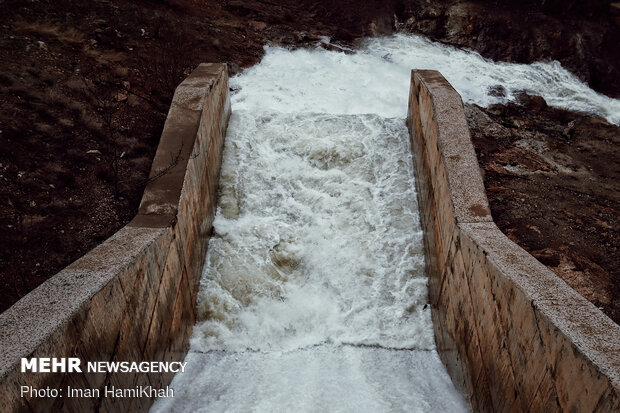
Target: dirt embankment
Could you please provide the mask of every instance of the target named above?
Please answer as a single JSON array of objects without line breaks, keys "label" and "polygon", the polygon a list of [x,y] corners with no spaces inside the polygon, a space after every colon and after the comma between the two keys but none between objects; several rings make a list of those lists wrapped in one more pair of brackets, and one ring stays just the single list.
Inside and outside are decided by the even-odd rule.
[{"label": "dirt embankment", "polygon": [[[490,58],[522,62],[555,58],[595,88],[612,96],[620,96],[618,69],[618,19],[607,2],[564,2],[535,0],[515,2],[439,0],[343,1],[135,0],[120,2],[97,0],[86,3],[75,0],[36,1],[0,0],[0,198],[0,311],[125,225],[136,212],[174,88],[200,61],[228,62],[232,74],[259,61],[265,43],[295,47],[315,43],[322,34],[341,42],[351,42],[359,36],[390,34],[395,28],[424,34],[439,41],[475,49]],[[607,264],[617,249],[617,214],[613,214],[609,193],[618,194],[618,189],[600,172],[602,156],[612,156],[617,147],[617,130],[595,119],[573,114],[560,118],[551,110],[534,113],[510,106],[474,116],[474,137],[484,166],[494,217],[506,232],[552,267],[563,268],[585,295],[612,280],[614,272]],[[547,202],[535,201],[546,209],[533,224],[542,234],[522,224],[510,226],[521,213],[524,202],[543,197],[539,176],[552,181],[545,188]],[[525,174],[518,168],[531,168],[528,149],[520,143],[541,140],[547,143],[544,173]],[[566,151],[584,165],[571,174],[571,188],[587,195],[566,195],[563,164],[555,159]],[[576,140],[563,140],[561,133],[573,119],[578,119],[568,134],[598,154],[587,157],[590,150],[578,150]],[[605,309],[617,301],[617,293],[591,298]],[[588,133],[600,129],[606,138],[588,140]],[[588,263],[570,251],[587,251],[589,247]],[[567,235],[560,230],[567,226],[584,230]],[[489,131],[497,129],[502,138],[495,141]],[[510,159],[501,173],[494,170],[505,160]],[[510,126],[512,121],[525,122],[522,129]],[[593,256],[597,248],[605,252]]]},{"label": "dirt embankment", "polygon": [[620,128],[601,119],[572,112],[547,107],[541,97],[522,96],[522,104],[497,105],[486,109],[467,104],[466,111],[474,144],[482,170],[493,217],[501,230],[552,270],[578,292],[601,309],[616,322],[620,324],[620,272],[617,268],[620,257],[620,137]]},{"label": "dirt embankment", "polygon": [[[173,92],[177,84],[200,62],[227,62],[231,74],[260,61],[265,43],[295,47],[316,43],[323,34],[350,41],[359,36],[392,32],[390,2],[308,1],[131,0],[122,2],[62,0],[25,2],[17,0],[0,0],[0,234],[0,311],[4,310],[28,292],[118,230],[132,218],[138,206]],[[376,16],[384,16],[378,26]]]}]

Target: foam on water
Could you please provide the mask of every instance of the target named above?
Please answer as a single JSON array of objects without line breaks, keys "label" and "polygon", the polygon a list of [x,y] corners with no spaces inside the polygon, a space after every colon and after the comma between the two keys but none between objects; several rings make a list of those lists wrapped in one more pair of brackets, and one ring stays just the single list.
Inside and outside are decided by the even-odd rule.
[{"label": "foam on water", "polygon": [[433,349],[430,309],[424,309],[427,299],[420,226],[413,184],[413,172],[406,128],[402,119],[387,119],[374,115],[288,114],[262,111],[258,114],[240,110],[232,114],[222,168],[220,209],[214,223],[215,235],[209,245],[208,262],[199,296],[199,322],[191,345],[204,351],[218,349],[290,350],[327,342],[360,344],[402,348]]},{"label": "foam on water", "polygon": [[[265,56],[261,62],[233,82],[234,87],[241,88],[236,100],[238,109],[268,108],[284,112],[301,112],[306,111],[349,114],[362,113],[375,113],[387,117],[404,117],[406,113],[411,69],[438,69],[462,96],[465,102],[486,106],[514,99],[514,93],[523,90],[542,96],[551,106],[597,114],[612,123],[620,124],[620,101],[597,93],[556,62],[525,64],[498,63],[481,57],[478,53],[454,48],[430,41],[420,36],[398,34],[393,36],[368,39],[362,42],[360,50],[353,55],[330,51],[303,49],[292,51],[276,47],[267,47]],[[499,85],[506,89],[507,96],[502,98],[489,95],[489,89]]]},{"label": "foam on water", "polygon": [[160,399],[152,411],[265,412],[341,411],[346,412],[438,411],[467,411],[467,405],[454,388],[435,351],[422,248],[422,238],[413,182],[413,166],[404,119],[383,117],[372,114],[286,113],[260,108],[251,111],[233,108],[225,145],[220,182],[219,205],[198,298],[198,321],[192,338],[187,373],[177,375],[172,384],[177,393],[173,399]]},{"label": "foam on water", "polygon": [[269,46],[261,63],[231,79],[233,109],[224,150],[218,209],[198,299],[198,320],[191,342],[187,373],[177,375],[172,383],[176,397],[158,400],[152,411],[286,411],[319,411],[384,412],[395,411],[468,411],[468,406],[452,384],[435,351],[425,275],[421,233],[413,182],[413,168],[405,122],[411,68],[439,69],[468,102],[486,105],[500,100],[487,94],[491,86],[502,85],[508,92],[507,100],[518,90],[529,90],[541,95],[552,105],[597,113],[611,121],[620,122],[619,101],[596,94],[556,64],[517,65],[493,63],[473,53],[442,46],[415,36],[400,35],[366,40],[354,55],[320,49],[291,51]]},{"label": "foam on water", "polygon": [[325,346],[292,352],[240,353],[217,351],[204,354],[190,352],[186,359],[189,373],[176,375],[173,384],[175,391],[174,398],[158,400],[151,411],[160,412],[224,412],[235,413],[258,412],[307,413],[324,412],[373,412],[462,412],[467,410],[463,400],[454,390],[448,375],[441,370],[441,362],[435,352],[397,351],[382,349],[367,350],[348,346]]}]

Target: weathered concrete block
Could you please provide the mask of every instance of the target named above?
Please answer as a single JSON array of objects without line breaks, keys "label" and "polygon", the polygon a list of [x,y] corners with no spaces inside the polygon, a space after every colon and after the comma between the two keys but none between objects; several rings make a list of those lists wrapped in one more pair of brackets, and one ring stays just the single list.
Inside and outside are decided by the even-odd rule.
[{"label": "weathered concrete block", "polygon": [[172,319],[170,315],[170,308],[173,308],[178,292],[181,280],[181,275],[184,271],[181,262],[181,255],[176,241],[170,243],[166,262],[161,281],[156,294],[156,303],[150,320],[148,336],[143,353],[146,360],[162,360],[168,341],[168,336]]},{"label": "weathered concrete block", "polygon": [[537,260],[506,237],[492,221],[474,149],[471,142],[460,96],[437,71],[413,71],[407,123],[410,131],[425,252],[437,348],[455,383],[468,393],[475,411],[617,411],[620,404],[620,327],[575,292]]},{"label": "weathered concrete block", "polygon": [[216,205],[221,153],[230,111],[227,70],[225,64],[202,64],[177,88],[164,128],[138,214],[133,221],[96,248],[41,285],[0,316],[0,412],[91,411],[147,411],[153,401],[149,398],[20,398],[20,385],[57,388],[68,385],[77,388],[102,388],[107,385],[125,388],[151,384],[161,388],[170,382],[173,374],[117,373],[103,374],[95,373],[20,373],[20,357],[79,357],[84,361],[181,361],[185,356],[195,317],[195,304],[199,277],[202,269]]}]

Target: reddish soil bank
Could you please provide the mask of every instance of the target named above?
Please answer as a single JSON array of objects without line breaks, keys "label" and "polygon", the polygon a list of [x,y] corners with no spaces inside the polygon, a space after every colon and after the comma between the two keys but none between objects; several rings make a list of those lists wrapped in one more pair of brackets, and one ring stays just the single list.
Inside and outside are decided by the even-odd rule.
[{"label": "reddish soil bank", "polygon": [[487,109],[471,106],[466,107],[473,140],[484,175],[484,180],[493,216],[501,230],[552,270],[578,292],[601,309],[616,322],[620,324],[620,272],[617,267],[620,260],[620,162],[620,128],[598,118],[546,107],[543,99],[524,96],[522,105],[493,106]]},{"label": "reddish soil bank", "polygon": [[[174,88],[199,62],[227,62],[232,74],[259,61],[265,44],[301,46],[317,42],[321,34],[350,41],[359,36],[392,32],[391,20],[384,18],[378,26],[375,16],[390,16],[391,2],[235,1],[178,1],[132,0],[123,2],[62,0],[36,1],[0,0],[0,230],[0,311],[4,310],[48,278],[110,236],[133,217],[138,207]],[[333,10],[340,10],[342,15],[334,17]]]},{"label": "reddish soil bank", "polygon": [[[228,62],[232,74],[259,61],[265,43],[296,47],[313,43],[323,34],[342,42],[352,42],[356,37],[391,33],[395,28],[420,33],[447,43],[474,48],[486,56],[509,61],[556,59],[594,87],[610,95],[620,96],[619,56],[618,43],[618,15],[607,2],[562,2],[545,0],[464,2],[459,0],[322,1],[152,0],[107,1],[47,0],[36,1],[0,0],[0,201],[0,312],[7,308],[26,293],[124,226],[136,212],[174,88],[199,62]],[[544,219],[564,226],[562,203]],[[498,221],[511,219],[507,208],[493,210]],[[602,256],[612,256],[618,245],[613,238]],[[511,197],[508,191],[504,202],[518,205],[522,196]],[[510,119],[510,112],[499,110],[493,119]],[[592,195],[601,203],[606,191],[600,190]],[[539,186],[530,185],[532,197],[539,195]],[[548,186],[553,193],[560,199],[561,188]],[[592,278],[595,287],[599,279],[584,272],[583,279]],[[601,220],[618,229],[617,221]],[[527,246],[528,239],[526,232],[522,244]],[[607,185],[593,181],[592,186]]]},{"label": "reddish soil bank", "polygon": [[200,62],[229,62],[232,71],[258,62],[264,42],[296,43],[313,38],[294,29],[293,15],[279,12],[274,5],[269,13],[274,17],[268,23],[245,20],[245,8],[230,6],[228,11],[218,2],[176,4],[156,1],[90,2],[56,0],[38,2],[0,1],[0,231],[0,312],[38,285],[118,230],[135,215],[174,88]]}]

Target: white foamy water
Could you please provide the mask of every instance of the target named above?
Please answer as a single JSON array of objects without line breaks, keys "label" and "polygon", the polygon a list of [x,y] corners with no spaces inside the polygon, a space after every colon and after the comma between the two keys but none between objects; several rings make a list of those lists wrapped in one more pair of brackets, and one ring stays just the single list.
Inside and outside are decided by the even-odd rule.
[{"label": "white foamy water", "polygon": [[173,382],[175,391],[174,398],[157,400],[151,411],[162,412],[270,412],[290,413],[295,412],[335,412],[460,412],[467,411],[462,398],[454,390],[447,374],[441,370],[441,362],[435,352],[396,351],[381,349],[368,350],[353,347],[326,345],[311,349],[302,349],[292,352],[241,353],[218,351],[205,354],[190,352],[186,358],[190,372],[183,374],[177,374]]},{"label": "white foamy water", "polygon": [[194,347],[204,351],[218,349],[291,350],[327,342],[378,345],[401,348],[433,349],[430,310],[423,308],[427,301],[421,233],[413,183],[412,166],[406,128],[402,119],[387,119],[371,115],[291,114],[261,111],[260,115],[241,110],[233,113],[222,172],[220,209],[214,225],[216,235],[210,243],[207,268],[200,293],[198,310],[201,320],[193,340]]},{"label": "white foamy water", "polygon": [[435,350],[422,251],[422,238],[413,183],[412,161],[405,122],[411,68],[439,69],[467,101],[485,105],[499,101],[486,93],[491,86],[502,85],[508,92],[508,100],[516,90],[529,90],[543,96],[551,105],[598,113],[614,123],[620,121],[618,101],[594,93],[557,64],[514,65],[493,63],[474,53],[457,50],[426,41],[419,37],[401,35],[367,40],[354,55],[320,49],[292,51],[268,47],[262,62],[231,80],[233,112],[226,139],[221,177],[219,205],[198,300],[199,321],[194,329],[186,374],[177,374],[172,384],[176,397],[156,401],[153,412],[203,412],[403,412],[468,411],[468,406],[453,386]]},{"label": "white foamy water", "polygon": [[[281,48],[269,47],[262,61],[234,83],[238,88],[253,84],[252,88],[242,88],[237,99],[237,108],[250,110],[267,106],[281,112],[301,112],[306,111],[353,114],[358,113],[375,113],[387,117],[406,117],[411,68],[439,70],[462,96],[465,102],[483,106],[513,100],[516,92],[523,90],[542,96],[550,106],[597,114],[614,124],[620,124],[620,101],[597,93],[556,62],[527,65],[495,62],[482,58],[478,53],[453,48],[416,36],[399,34],[394,36],[368,39],[362,42],[360,50],[351,56],[341,53],[303,49],[292,52]],[[489,88],[502,85],[508,93],[506,98],[489,96]],[[272,97],[265,102],[264,96]]]},{"label": "white foamy water", "polygon": [[228,131],[221,174],[219,205],[198,300],[199,321],[195,327],[186,374],[178,374],[173,381],[176,397],[157,401],[153,411],[256,412],[395,412],[467,411],[467,404],[453,386],[435,350],[425,274],[421,231],[414,188],[413,168],[406,127],[403,118],[386,118],[373,114],[286,113],[273,111],[267,103],[261,108],[235,110],[239,95],[233,97],[233,110]]}]

